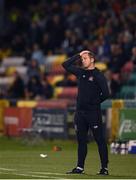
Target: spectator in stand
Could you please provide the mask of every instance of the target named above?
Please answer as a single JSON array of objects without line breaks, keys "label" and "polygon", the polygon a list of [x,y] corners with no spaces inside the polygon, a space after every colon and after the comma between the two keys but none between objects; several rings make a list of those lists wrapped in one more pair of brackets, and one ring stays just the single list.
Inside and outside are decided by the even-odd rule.
[{"label": "spectator in stand", "polygon": [[24,65],[29,66],[31,60],[32,52],[31,48],[28,46],[26,46],[24,54],[25,60],[25,61]]},{"label": "spectator in stand", "polygon": [[38,44],[35,43],[33,46],[33,50],[31,59],[35,59],[33,60],[37,61],[38,65],[43,65],[44,63],[44,55]]},{"label": "spectator in stand", "polygon": [[40,70],[38,62],[34,59],[32,59],[29,66],[28,67],[27,74],[30,80],[32,77],[40,77]]},{"label": "spectator in stand", "polygon": [[51,47],[51,43],[49,33],[44,33],[43,36],[41,46],[43,50],[45,56],[46,55],[48,55],[51,51],[52,53]]},{"label": "spectator in stand", "polygon": [[128,58],[123,51],[120,45],[115,42],[116,43],[111,44],[111,55],[109,63],[109,67],[112,71],[116,73],[119,72],[120,72],[121,67],[125,64],[128,59]]},{"label": "spectator in stand", "polygon": [[[130,55],[133,44],[133,37],[129,30],[125,30],[127,31],[124,31],[123,36],[123,49],[124,51],[129,53]],[[126,26],[128,26],[127,24]]]},{"label": "spectator in stand", "polygon": [[107,82],[109,89],[110,94],[110,98],[116,98],[117,94],[120,90],[121,86],[121,84],[119,80],[120,79],[113,79],[112,74],[113,73],[109,70],[108,69],[105,73],[105,76],[107,80]]},{"label": "spectator in stand", "polygon": [[110,54],[110,47],[109,43],[105,40],[104,35],[103,37],[102,35],[98,37],[97,46],[96,48],[97,56],[98,59],[101,59],[101,61],[105,62],[108,58]]},{"label": "spectator in stand", "polygon": [[42,99],[43,87],[42,83],[40,82],[40,78],[36,76],[32,76],[29,80],[26,86],[25,91],[25,95],[27,99]]},{"label": "spectator in stand", "polygon": [[1,88],[0,91],[0,99],[4,99],[7,98],[7,91],[6,90]]},{"label": "spectator in stand", "polygon": [[39,44],[41,40],[41,32],[42,34],[40,27],[38,23],[38,20],[33,20],[31,23],[30,27],[27,31],[27,33],[30,39],[29,41],[32,46],[34,43],[38,43]]},{"label": "spectator in stand", "polygon": [[82,49],[81,43],[81,39],[78,37],[77,33],[73,31],[72,33],[72,30],[67,30],[65,33],[65,37],[63,43],[62,41],[62,46],[64,53],[69,54],[67,55],[71,55],[77,50],[78,52],[81,48]]},{"label": "spectator in stand", "polygon": [[23,37],[21,35],[17,34],[17,36],[16,34],[13,40],[12,41],[12,45],[11,43],[13,54],[16,56],[22,56],[24,54],[25,44]]},{"label": "spectator in stand", "polygon": [[56,52],[58,48],[59,48],[64,37],[64,32],[65,26],[64,28],[64,23],[61,18],[60,16],[55,14],[55,16],[54,14],[48,22],[47,25],[46,30],[50,35],[50,39],[51,47],[54,51],[55,52]]},{"label": "spectator in stand", "polygon": [[24,98],[24,88],[25,90],[24,82],[18,72],[15,72],[14,75],[14,80],[10,87],[9,86],[8,92],[9,96],[7,97],[14,99],[19,99]]},{"label": "spectator in stand", "polygon": [[41,83],[43,87],[42,90],[42,94],[43,98],[47,99],[51,99],[53,96],[54,91],[53,86],[49,83],[48,78],[46,74],[44,74],[41,79]]}]

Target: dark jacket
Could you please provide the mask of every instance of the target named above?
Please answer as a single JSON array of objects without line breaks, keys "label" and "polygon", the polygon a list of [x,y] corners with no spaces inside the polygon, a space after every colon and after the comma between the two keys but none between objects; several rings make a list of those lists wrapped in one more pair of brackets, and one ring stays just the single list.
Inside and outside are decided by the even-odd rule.
[{"label": "dark jacket", "polygon": [[77,110],[83,110],[88,111],[94,109],[100,108],[100,103],[107,99],[109,96],[109,91],[106,79],[102,73],[96,68],[92,70],[87,70],[80,68],[75,65],[74,66],[74,62],[80,58],[80,55],[76,55],[70,58],[61,65],[68,71],[77,76],[78,83],[78,87],[77,104]]}]

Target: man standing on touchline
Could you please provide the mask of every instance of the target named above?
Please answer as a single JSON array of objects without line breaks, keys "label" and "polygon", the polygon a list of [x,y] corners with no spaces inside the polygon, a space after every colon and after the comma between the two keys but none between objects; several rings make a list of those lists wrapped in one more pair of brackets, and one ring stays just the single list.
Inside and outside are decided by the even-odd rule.
[{"label": "man standing on touchline", "polygon": [[[67,71],[72,73],[73,74],[77,77],[78,87],[78,93],[77,98],[76,111],[74,119],[75,128],[77,137],[78,145],[78,157],[77,166],[69,172],[67,173],[78,174],[84,173],[84,166],[85,160],[87,153],[87,139],[88,131],[90,128],[92,132],[95,140],[97,144],[101,162],[101,166],[100,171],[96,174],[103,175],[108,175],[108,153],[106,141],[103,134],[102,121],[102,117],[100,104],[109,97],[109,91],[106,79],[102,73],[96,68],[95,67],[95,57],[93,52],[86,50],[70,58],[61,65],[67,70]],[[82,68],[76,66],[75,64],[79,59],[82,63]]]}]

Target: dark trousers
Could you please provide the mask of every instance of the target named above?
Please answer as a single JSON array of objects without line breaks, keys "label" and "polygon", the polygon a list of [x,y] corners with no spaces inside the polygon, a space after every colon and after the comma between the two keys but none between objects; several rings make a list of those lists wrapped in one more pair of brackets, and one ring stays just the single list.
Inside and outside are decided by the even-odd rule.
[{"label": "dark trousers", "polygon": [[84,168],[85,159],[87,154],[87,145],[88,133],[89,129],[91,130],[95,140],[98,146],[98,149],[101,162],[101,167],[103,168],[107,167],[108,161],[108,153],[106,141],[103,134],[102,121],[102,119],[101,110],[97,109],[99,110],[92,110],[88,112],[82,111],[78,111],[76,112],[74,120],[76,133],[77,134],[78,148],[78,159],[77,166]]}]

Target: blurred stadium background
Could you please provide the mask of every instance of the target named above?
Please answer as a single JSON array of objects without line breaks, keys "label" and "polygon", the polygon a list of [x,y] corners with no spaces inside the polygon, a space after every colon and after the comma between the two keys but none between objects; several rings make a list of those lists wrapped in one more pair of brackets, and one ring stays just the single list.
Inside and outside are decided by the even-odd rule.
[{"label": "blurred stadium background", "polygon": [[[65,72],[61,65],[67,58],[85,49],[89,49],[95,52],[97,61],[95,66],[104,73],[107,79],[109,88],[111,95],[110,99],[106,101],[102,104],[103,121],[103,126],[105,130],[105,136],[109,145],[114,141],[118,149],[115,153],[121,153],[121,144],[125,142],[125,149],[129,140],[136,140],[136,0],[38,0],[31,0],[27,1],[21,0],[0,0],[0,136],[1,145],[5,145],[5,149],[1,148],[1,153],[4,153],[10,146],[15,145],[11,152],[19,148],[19,142],[15,143],[17,137],[22,141],[28,145],[37,146],[38,142],[42,144],[48,142],[48,151],[53,144],[51,140],[54,140],[54,144],[62,139],[61,146],[67,147],[72,146],[69,140],[75,141],[75,133],[73,125],[73,118],[75,107],[75,102],[77,91],[77,87],[76,78],[72,75]],[[127,166],[127,171],[123,167],[122,175],[115,178],[126,177],[127,179],[127,174],[123,176],[126,172],[130,175],[129,178],[134,174],[133,167],[129,173]],[[1,158],[1,168],[12,168],[11,164],[4,164],[5,160]],[[132,157],[128,155],[125,156],[127,165]],[[122,157],[113,155],[112,154],[111,159],[118,158],[119,162]],[[89,141],[93,141],[93,135],[89,134]],[[122,151],[122,155],[128,153],[128,151]],[[40,150],[46,148],[42,145]],[[62,172],[59,168],[56,172]],[[11,178],[13,176],[1,176]],[[125,162],[122,161],[122,167]],[[135,160],[132,165],[136,164]],[[112,167],[114,170],[115,163]]]}]

